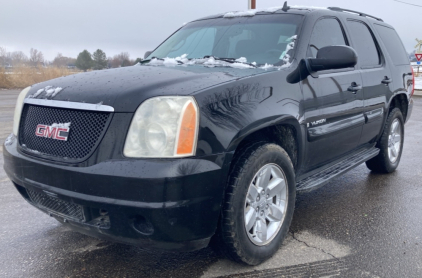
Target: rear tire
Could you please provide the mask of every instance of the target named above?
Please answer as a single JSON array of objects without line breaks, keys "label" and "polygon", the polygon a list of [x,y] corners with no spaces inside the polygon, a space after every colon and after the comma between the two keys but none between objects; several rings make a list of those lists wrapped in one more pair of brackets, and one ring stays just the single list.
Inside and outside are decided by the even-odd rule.
[{"label": "rear tire", "polygon": [[403,147],[404,137],[404,122],[403,117],[401,112],[399,108],[394,108],[390,113],[386,121],[382,135],[377,144],[377,146],[380,150],[380,152],[377,156],[366,162],[367,167],[371,170],[375,172],[382,173],[390,173],[396,170],[400,162]]},{"label": "rear tire", "polygon": [[296,191],[295,176],[292,163],[286,151],[278,145],[260,142],[248,146],[240,151],[241,155],[235,159],[233,168],[230,174],[221,216],[213,245],[222,254],[235,261],[249,265],[258,265],[273,256],[280,247],[288,231],[293,215],[295,203]]}]

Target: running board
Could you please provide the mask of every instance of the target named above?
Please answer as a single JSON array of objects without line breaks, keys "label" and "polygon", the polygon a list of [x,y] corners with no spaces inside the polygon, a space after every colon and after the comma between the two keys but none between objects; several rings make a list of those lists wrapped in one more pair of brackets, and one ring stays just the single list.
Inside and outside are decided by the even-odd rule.
[{"label": "running board", "polygon": [[358,166],[362,163],[378,155],[380,151],[379,149],[374,147],[375,148],[365,149],[360,151],[352,155],[347,157],[341,161],[336,163],[333,165],[306,178],[299,181],[296,183],[298,193],[310,192],[321,187],[333,179]]}]

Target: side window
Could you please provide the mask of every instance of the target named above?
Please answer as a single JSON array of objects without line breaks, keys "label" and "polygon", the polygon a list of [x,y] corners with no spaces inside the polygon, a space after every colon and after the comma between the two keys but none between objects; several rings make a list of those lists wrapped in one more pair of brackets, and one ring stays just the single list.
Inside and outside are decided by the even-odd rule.
[{"label": "side window", "polygon": [[350,31],[351,38],[353,45],[354,49],[356,50],[361,67],[372,67],[380,65],[381,61],[380,59],[380,55],[376,46],[372,33],[369,29],[367,25],[362,22],[353,20],[348,20],[348,28]]},{"label": "side window", "polygon": [[339,22],[339,21],[333,18],[324,18],[319,20],[314,27],[311,37],[310,42],[306,56],[315,58],[318,50],[323,47],[334,45],[347,45],[346,42],[343,31]]},{"label": "side window", "polygon": [[378,32],[387,50],[395,65],[409,65],[409,59],[406,51],[400,38],[395,30],[391,28],[377,24],[375,24],[376,29]]}]

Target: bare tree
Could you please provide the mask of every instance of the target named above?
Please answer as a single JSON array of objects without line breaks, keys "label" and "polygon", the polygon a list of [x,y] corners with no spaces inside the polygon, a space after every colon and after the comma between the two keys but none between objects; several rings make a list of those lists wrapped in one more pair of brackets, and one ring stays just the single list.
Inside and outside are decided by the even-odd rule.
[{"label": "bare tree", "polygon": [[13,66],[21,66],[28,62],[28,57],[21,51],[15,51],[11,53],[10,52],[10,57],[12,61]]},{"label": "bare tree", "polygon": [[32,48],[30,50],[30,54],[29,61],[32,66],[36,66],[35,67],[44,62],[44,57],[42,52]]},{"label": "bare tree", "polygon": [[130,56],[128,52],[123,52],[119,54],[112,57],[111,61],[109,57],[110,66],[113,68],[130,66],[133,64],[130,59]]},{"label": "bare tree", "polygon": [[70,66],[75,65],[76,59],[74,58],[66,57],[64,56],[60,53],[58,53],[56,57],[54,59],[52,63],[54,66],[59,67],[66,67]]},{"label": "bare tree", "polygon": [[6,66],[7,55],[7,51],[5,47],[1,47],[0,45],[0,67]]}]

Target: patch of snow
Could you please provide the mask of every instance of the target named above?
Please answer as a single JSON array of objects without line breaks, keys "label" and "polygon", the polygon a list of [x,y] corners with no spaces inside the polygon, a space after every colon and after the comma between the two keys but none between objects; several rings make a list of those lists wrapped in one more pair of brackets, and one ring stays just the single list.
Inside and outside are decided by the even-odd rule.
[{"label": "patch of snow", "polygon": [[155,58],[151,60],[148,64],[151,65],[162,65],[173,66],[181,64],[179,62],[185,63],[183,64],[189,63],[189,61],[187,58],[188,54],[183,54],[182,56],[174,58],[168,58],[168,57],[161,60],[162,59],[157,59]]},{"label": "patch of snow", "polygon": [[247,59],[244,57],[242,57],[235,60],[237,62],[243,63],[247,63]]},{"label": "patch of snow", "polygon": [[12,145],[15,139],[15,136],[13,134],[13,133],[11,134],[6,138],[5,143],[6,146]]},{"label": "patch of snow", "polygon": [[35,98],[39,96],[43,91],[44,93],[44,89],[39,89],[36,93],[31,96],[34,98]]},{"label": "patch of snow", "polygon": [[[242,57],[235,61],[238,61],[234,63],[225,62],[225,61],[216,60],[212,57],[208,58],[210,59],[205,59],[205,62],[203,62],[204,65],[211,66],[228,66],[234,68],[245,69],[249,69],[254,68],[253,66],[245,64],[243,64],[243,61],[247,61],[246,58]],[[202,61],[198,61],[197,59],[196,63],[202,63]]]},{"label": "patch of snow", "polygon": [[26,144],[22,144],[22,147],[26,149],[25,150],[35,154],[39,154],[40,152],[36,150],[34,150],[27,148]]},{"label": "patch of snow", "polygon": [[60,87],[58,87],[54,90],[54,94],[53,92],[52,97],[54,97],[60,92],[64,89]]},{"label": "patch of snow", "polygon": [[285,62],[289,62],[290,56],[288,53],[289,51],[294,49],[295,45],[295,40],[297,39],[297,35],[295,35],[291,37],[286,41],[290,41],[291,42],[287,44],[285,51],[281,54],[280,59],[284,61]]},{"label": "patch of snow", "polygon": [[[200,59],[194,59],[188,60],[188,54],[181,55],[183,56],[173,58],[155,59],[155,58],[150,61],[147,65],[160,66],[158,65],[171,66],[177,66],[201,64],[208,66],[225,66],[229,67],[245,69],[254,68],[252,65],[242,64],[247,62],[247,59],[244,57],[237,59],[235,63],[231,63],[214,59],[213,57]],[[178,63],[178,61],[182,62],[183,64]]]},{"label": "patch of snow", "polygon": [[260,67],[260,69],[269,69],[275,67],[271,64],[267,64],[267,62],[265,65]]},{"label": "patch of snow", "polygon": [[255,16],[256,13],[260,11],[258,10],[248,10],[244,11],[241,11],[229,12],[223,15],[224,18],[228,18],[243,17],[248,17]]},{"label": "patch of snow", "polygon": [[47,90],[46,91],[46,97],[48,97],[52,95],[55,91],[55,89],[49,89]]},{"label": "patch of snow", "polygon": [[177,65],[179,64],[176,59],[169,58],[165,58],[163,62],[164,65],[171,65],[169,66],[173,65]]},{"label": "patch of snow", "polygon": [[288,62],[287,63],[283,65],[280,67],[279,66],[279,70],[284,69],[282,68],[287,68],[291,66],[291,64],[292,63]]},{"label": "patch of snow", "polygon": [[52,127],[65,128],[69,128],[71,124],[71,122],[67,123],[54,123],[50,126]]},{"label": "patch of snow", "polygon": [[287,41],[292,41],[297,39],[297,35],[295,35],[287,39]]},{"label": "patch of snow", "polygon": [[245,69],[249,69],[254,68],[253,66],[246,64],[240,63],[236,62],[238,63],[232,63],[228,65],[233,68]]},{"label": "patch of snow", "polygon": [[286,63],[289,63],[290,61],[290,55],[289,54],[285,54],[282,60]]},{"label": "patch of snow", "polygon": [[[274,13],[278,11],[283,9],[283,6],[274,6],[276,7],[271,7],[263,9],[258,9],[242,11],[236,11],[228,12],[223,15],[224,18],[247,17],[251,17],[256,15],[256,14],[261,12]],[[314,10],[323,9],[327,9],[326,7],[306,6],[301,6],[298,5],[294,6],[290,6],[290,8],[299,9]]]},{"label": "patch of snow", "polygon": [[55,97],[59,92],[63,90],[64,89],[60,87],[46,86],[45,88],[41,89],[39,89],[36,93],[31,96],[28,97],[32,98],[36,98],[44,92],[46,93],[45,96],[46,97],[51,97],[49,96]]},{"label": "patch of snow", "polygon": [[[226,62],[216,60],[212,57],[211,57],[209,58],[207,59],[209,60],[205,59],[206,60],[202,63],[205,65],[224,65]],[[200,63],[203,61],[198,61],[198,63]]]}]

